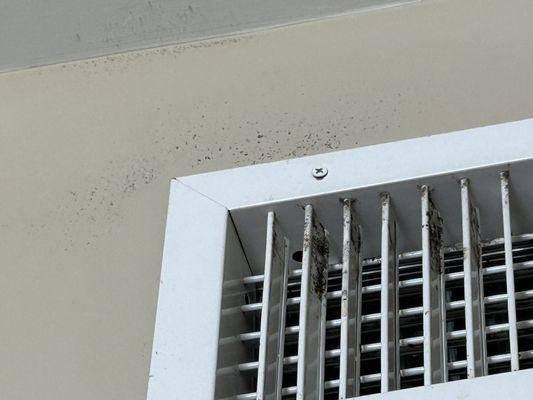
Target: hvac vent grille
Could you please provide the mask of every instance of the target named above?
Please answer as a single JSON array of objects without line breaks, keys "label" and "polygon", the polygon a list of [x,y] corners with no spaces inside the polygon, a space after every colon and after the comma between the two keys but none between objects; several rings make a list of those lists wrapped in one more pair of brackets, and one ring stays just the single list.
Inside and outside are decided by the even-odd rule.
[{"label": "hvac vent grille", "polygon": [[273,212],[268,213],[265,274],[245,277],[246,303],[240,309],[255,330],[241,333],[239,338],[249,351],[251,361],[238,366],[239,373],[257,392],[238,394],[237,399],[297,398],[341,399],[533,367],[533,235],[512,236],[511,228],[508,173],[501,172],[501,205],[503,239],[482,242],[477,210],[472,199],[469,181],[463,178],[458,184],[462,222],[463,242],[455,247],[444,247],[442,237],[443,221],[431,197],[431,187],[420,187],[420,203],[422,250],[396,255],[397,224],[393,210],[394,199],[384,192],[381,196],[382,219],[375,224],[381,224],[381,256],[361,261],[360,248],[366,238],[359,228],[356,200],[345,200],[339,207],[339,213],[343,213],[342,262],[328,266],[328,228],[321,225],[313,206],[306,205],[302,264],[290,260],[288,240],[284,236]]}]

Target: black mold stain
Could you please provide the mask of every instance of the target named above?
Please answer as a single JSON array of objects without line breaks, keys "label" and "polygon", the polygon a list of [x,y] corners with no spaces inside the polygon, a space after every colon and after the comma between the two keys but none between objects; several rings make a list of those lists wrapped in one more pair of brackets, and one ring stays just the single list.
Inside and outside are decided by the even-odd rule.
[{"label": "black mold stain", "polygon": [[310,252],[311,274],[311,292],[321,299],[325,296],[327,289],[327,269],[329,254],[329,244],[327,240],[327,236],[325,230],[322,225],[316,222],[316,218],[313,211],[310,213],[306,213],[303,246],[303,252]]}]

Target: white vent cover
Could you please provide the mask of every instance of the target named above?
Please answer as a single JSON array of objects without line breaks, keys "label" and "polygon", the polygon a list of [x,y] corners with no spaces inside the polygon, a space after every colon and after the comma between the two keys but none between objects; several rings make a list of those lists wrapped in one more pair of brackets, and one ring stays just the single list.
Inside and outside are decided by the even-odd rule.
[{"label": "white vent cover", "polygon": [[172,182],[148,396],[149,400],[202,399],[345,399],[382,393],[389,399],[428,398],[428,388],[435,399],[467,394],[472,398],[528,398],[527,384],[533,374],[533,330],[533,119],[512,123],[279,162],[181,178]]}]

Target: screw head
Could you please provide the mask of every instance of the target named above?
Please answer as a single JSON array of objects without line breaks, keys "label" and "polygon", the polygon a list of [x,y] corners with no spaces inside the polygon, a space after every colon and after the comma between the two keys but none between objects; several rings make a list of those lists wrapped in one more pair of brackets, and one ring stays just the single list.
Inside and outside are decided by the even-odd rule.
[{"label": "screw head", "polygon": [[323,179],[328,173],[328,169],[324,167],[314,167],[312,173],[313,177],[317,179]]}]

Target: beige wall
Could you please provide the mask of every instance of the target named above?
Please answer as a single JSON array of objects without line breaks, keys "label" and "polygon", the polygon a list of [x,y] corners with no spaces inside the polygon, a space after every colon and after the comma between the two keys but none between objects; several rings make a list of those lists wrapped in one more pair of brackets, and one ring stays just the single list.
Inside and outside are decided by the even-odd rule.
[{"label": "beige wall", "polygon": [[529,117],[533,116],[533,2],[526,0],[426,0],[419,4],[303,24],[239,37],[168,47],[0,75],[0,398],[14,400],[141,400],[145,396],[157,293],[169,178],[176,176],[333,150]]}]

